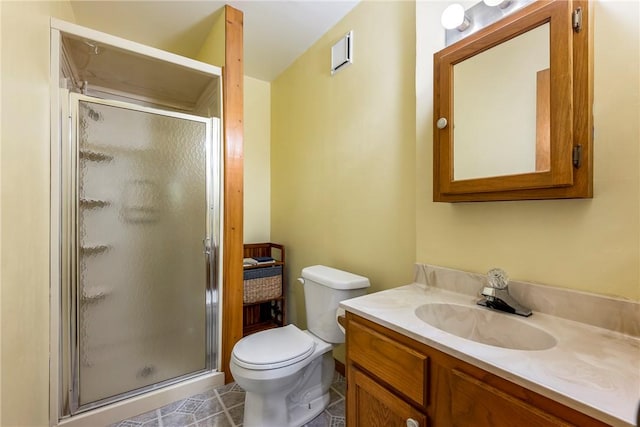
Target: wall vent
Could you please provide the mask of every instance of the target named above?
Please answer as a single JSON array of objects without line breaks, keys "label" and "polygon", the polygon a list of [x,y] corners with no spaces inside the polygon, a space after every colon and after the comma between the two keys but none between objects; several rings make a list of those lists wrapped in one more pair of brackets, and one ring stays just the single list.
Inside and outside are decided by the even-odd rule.
[{"label": "wall vent", "polygon": [[335,44],[333,46],[331,50],[331,75],[332,75],[345,68],[353,62],[353,31],[349,31],[346,35]]}]

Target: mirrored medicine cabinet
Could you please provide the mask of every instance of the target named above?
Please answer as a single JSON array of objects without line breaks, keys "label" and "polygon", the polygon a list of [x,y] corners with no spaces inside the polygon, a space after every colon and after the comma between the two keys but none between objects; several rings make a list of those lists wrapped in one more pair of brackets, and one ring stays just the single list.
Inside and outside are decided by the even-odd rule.
[{"label": "mirrored medicine cabinet", "polygon": [[593,62],[589,2],[576,0],[538,0],[434,54],[434,201],[447,202],[580,198],[592,197],[593,150],[592,143]]}]

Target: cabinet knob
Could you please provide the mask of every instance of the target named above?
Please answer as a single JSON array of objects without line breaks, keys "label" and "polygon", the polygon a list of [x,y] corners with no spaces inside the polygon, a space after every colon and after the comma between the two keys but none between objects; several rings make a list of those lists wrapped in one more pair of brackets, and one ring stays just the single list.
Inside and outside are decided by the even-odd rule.
[{"label": "cabinet knob", "polygon": [[446,118],[444,117],[442,117],[438,119],[436,123],[438,129],[443,129],[447,126],[448,122]]},{"label": "cabinet knob", "polygon": [[415,419],[409,418],[406,421],[406,426],[409,427],[420,427],[419,423]]}]

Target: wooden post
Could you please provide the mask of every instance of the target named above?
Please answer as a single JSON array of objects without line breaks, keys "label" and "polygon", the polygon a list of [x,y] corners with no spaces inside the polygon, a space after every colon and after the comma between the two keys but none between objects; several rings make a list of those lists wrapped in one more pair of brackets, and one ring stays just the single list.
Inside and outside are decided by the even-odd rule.
[{"label": "wooden post", "polygon": [[224,145],[224,195],[223,277],[222,290],[222,344],[221,353],[222,359],[220,370],[225,373],[225,383],[233,382],[233,378],[230,371],[230,358],[233,347],[238,340],[242,338],[243,276],[243,104],[243,16],[242,12],[227,5],[225,9],[225,64],[223,68],[223,107]]}]

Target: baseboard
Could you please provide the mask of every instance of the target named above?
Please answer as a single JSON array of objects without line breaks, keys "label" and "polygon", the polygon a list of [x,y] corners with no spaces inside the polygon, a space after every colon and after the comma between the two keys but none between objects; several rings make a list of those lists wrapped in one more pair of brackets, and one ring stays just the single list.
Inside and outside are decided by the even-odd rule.
[{"label": "baseboard", "polygon": [[343,376],[345,376],[345,366],[343,363],[336,359],[334,359],[335,361],[335,370]]}]

